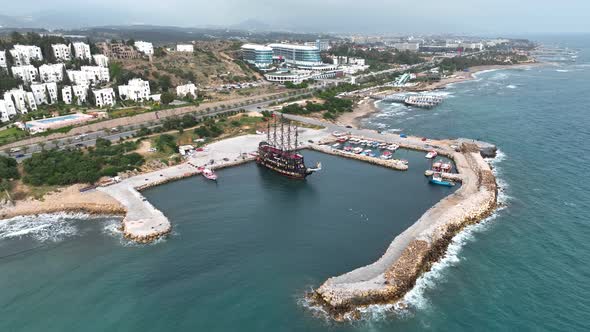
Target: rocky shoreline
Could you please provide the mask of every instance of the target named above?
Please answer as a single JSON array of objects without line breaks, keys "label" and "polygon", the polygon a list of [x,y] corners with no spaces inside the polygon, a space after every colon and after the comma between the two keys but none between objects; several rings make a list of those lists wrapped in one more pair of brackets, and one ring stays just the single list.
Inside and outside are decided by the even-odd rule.
[{"label": "rocky shoreline", "polygon": [[417,279],[431,268],[433,264],[443,257],[453,237],[467,226],[483,220],[495,211],[497,204],[497,187],[495,178],[490,167],[481,156],[479,146],[471,143],[462,143],[460,152],[449,152],[463,178],[463,184],[461,188],[429,209],[416,223],[395,238],[385,253],[377,262],[337,277],[330,278],[308,296],[312,304],[322,306],[334,320],[355,319],[361,318],[359,308],[375,304],[390,304],[398,302],[415,284]]}]

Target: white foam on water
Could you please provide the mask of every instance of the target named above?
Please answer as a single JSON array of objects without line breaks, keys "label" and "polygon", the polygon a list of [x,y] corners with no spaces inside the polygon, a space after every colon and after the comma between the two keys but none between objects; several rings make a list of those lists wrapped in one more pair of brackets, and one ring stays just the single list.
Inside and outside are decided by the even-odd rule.
[{"label": "white foam on water", "polygon": [[571,71],[570,70],[564,69],[557,69],[556,72],[566,73]]},{"label": "white foam on water", "polygon": [[11,218],[0,222],[0,240],[5,239],[12,239],[16,238],[29,237],[41,242],[57,242],[69,237],[75,236],[79,232],[75,224],[77,220],[91,217],[85,214],[72,214],[60,213],[58,214],[43,214],[35,216],[24,216]]},{"label": "white foam on water", "polygon": [[507,85],[506,88],[512,89],[516,89],[518,87],[514,85]]}]

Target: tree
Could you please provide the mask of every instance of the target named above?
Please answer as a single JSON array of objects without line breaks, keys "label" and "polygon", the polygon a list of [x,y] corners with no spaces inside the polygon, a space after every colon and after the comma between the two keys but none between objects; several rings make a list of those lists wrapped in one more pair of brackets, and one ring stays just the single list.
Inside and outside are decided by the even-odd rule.
[{"label": "tree", "polygon": [[160,100],[162,104],[167,105],[171,103],[175,98],[174,94],[173,94],[169,92],[165,92],[161,94]]}]

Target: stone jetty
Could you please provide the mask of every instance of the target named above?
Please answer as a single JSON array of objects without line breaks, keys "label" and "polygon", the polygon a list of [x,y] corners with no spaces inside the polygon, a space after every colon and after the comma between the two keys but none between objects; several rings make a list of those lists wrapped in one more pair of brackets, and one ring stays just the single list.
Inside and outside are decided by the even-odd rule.
[{"label": "stone jetty", "polygon": [[308,296],[316,304],[323,306],[335,320],[360,317],[360,307],[376,304],[388,304],[395,303],[414,287],[416,280],[444,255],[449,244],[454,236],[466,226],[480,221],[491,214],[496,208],[497,188],[494,176],[490,167],[480,154],[480,148],[477,144],[462,142],[458,152],[451,149],[439,149],[454,160],[463,182],[461,188],[432,207],[414,224],[395,238],[381,258],[374,263],[357,269],[340,276],[330,278]]}]

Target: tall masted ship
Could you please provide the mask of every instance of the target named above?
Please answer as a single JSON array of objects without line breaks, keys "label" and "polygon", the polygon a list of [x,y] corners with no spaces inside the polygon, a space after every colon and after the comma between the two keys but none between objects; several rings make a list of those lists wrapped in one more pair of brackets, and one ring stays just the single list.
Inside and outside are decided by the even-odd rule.
[{"label": "tall masted ship", "polygon": [[316,168],[309,168],[305,166],[304,157],[296,151],[299,145],[298,138],[297,126],[293,126],[290,121],[281,116],[281,118],[274,116],[268,121],[267,134],[267,140],[259,143],[257,163],[280,174],[293,178],[300,179],[304,179],[309,175],[321,169],[321,163],[317,164]]}]

